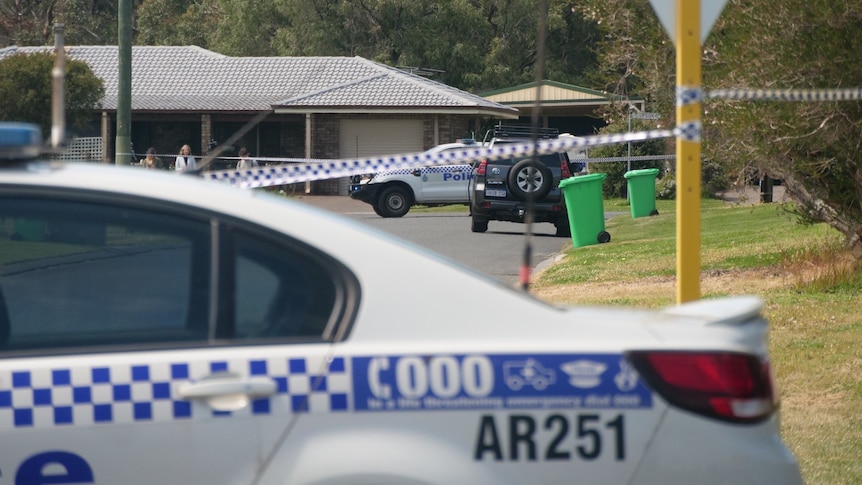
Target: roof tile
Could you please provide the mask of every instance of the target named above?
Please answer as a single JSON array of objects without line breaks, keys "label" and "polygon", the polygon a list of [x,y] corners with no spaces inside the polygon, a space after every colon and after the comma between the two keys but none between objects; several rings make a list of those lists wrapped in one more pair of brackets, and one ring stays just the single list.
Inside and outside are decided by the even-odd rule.
[{"label": "roof tile", "polygon": [[[132,46],[132,110],[175,111],[262,111],[277,107],[293,110],[311,110],[324,107],[400,108],[450,109],[461,110],[467,108],[512,116],[517,110],[443,84],[359,57],[229,57],[195,46]],[[106,94],[103,100],[103,109],[112,110],[117,108],[118,78],[118,48],[114,46],[68,46],[66,51],[69,58],[86,62],[97,76],[104,81]],[[0,49],[0,59],[11,54],[53,50],[51,46],[37,47],[11,47]]]}]

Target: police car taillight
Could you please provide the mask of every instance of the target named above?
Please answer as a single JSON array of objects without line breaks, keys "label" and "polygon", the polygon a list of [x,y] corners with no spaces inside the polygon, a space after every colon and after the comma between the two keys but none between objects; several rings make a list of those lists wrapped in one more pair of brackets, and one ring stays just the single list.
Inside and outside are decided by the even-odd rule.
[{"label": "police car taillight", "polygon": [[486,175],[487,164],[487,160],[483,159],[479,164],[476,169],[476,175],[480,175],[482,176]]},{"label": "police car taillight", "polygon": [[41,130],[37,125],[25,123],[4,122],[0,122],[0,162],[11,162],[29,160],[37,158],[43,153]]},{"label": "police car taillight", "polygon": [[753,355],[729,352],[644,351],[630,352],[627,357],[649,386],[672,405],[703,416],[734,423],[753,423],[762,421],[770,417],[777,407],[771,371],[768,363]]}]

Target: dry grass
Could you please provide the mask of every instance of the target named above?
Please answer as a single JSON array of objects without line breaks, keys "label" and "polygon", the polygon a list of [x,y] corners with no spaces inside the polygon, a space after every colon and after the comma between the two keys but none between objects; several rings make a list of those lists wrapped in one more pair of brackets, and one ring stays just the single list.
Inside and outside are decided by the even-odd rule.
[{"label": "dry grass", "polygon": [[[544,300],[564,304],[617,304],[624,303],[636,306],[656,308],[671,305],[676,301],[676,276],[657,276],[637,280],[595,281],[586,283],[537,287],[533,293]],[[784,271],[769,268],[734,271],[735,270],[715,270],[704,272],[701,278],[701,293],[705,297],[739,294],[759,294],[769,290],[792,287],[796,279],[794,275]]]}]

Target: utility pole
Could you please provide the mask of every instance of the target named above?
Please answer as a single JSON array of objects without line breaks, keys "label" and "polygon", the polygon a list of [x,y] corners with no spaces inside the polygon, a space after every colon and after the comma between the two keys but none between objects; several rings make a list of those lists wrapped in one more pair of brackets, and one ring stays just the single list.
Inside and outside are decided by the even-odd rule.
[{"label": "utility pole", "polygon": [[118,7],[118,96],[116,129],[115,158],[116,165],[129,165],[131,157],[131,62],[132,57],[131,40],[131,19],[132,13],[131,0],[119,0]]},{"label": "utility pole", "polygon": [[697,93],[701,88],[700,17],[700,1],[676,0],[676,83],[677,87],[676,122],[678,127],[690,124],[695,128],[695,134],[687,139],[683,137],[678,138],[676,144],[677,174],[677,194],[676,203],[678,222],[676,227],[677,245],[677,304],[700,299],[701,193],[701,102],[697,99],[682,99],[680,94],[684,92]]},{"label": "utility pole", "polygon": [[676,232],[677,240],[677,303],[700,299],[701,179],[702,98],[700,47],[710,31],[727,0],[711,0],[704,2],[700,0],[649,0],[667,33],[676,46],[676,127],[681,131],[676,140],[677,178],[676,198],[677,218]]}]

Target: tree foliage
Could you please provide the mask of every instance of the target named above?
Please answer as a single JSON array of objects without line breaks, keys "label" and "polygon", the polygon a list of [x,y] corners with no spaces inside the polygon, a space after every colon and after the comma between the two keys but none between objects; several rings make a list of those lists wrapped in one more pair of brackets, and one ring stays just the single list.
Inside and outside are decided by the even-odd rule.
[{"label": "tree foliage", "polygon": [[[30,55],[18,54],[7,57],[0,61],[0,120],[30,122],[40,125],[44,133],[50,133],[52,110],[52,72],[56,57],[51,53],[35,53]],[[86,63],[67,59],[65,63],[65,91],[66,125],[72,130],[83,128],[92,120],[93,112],[104,95],[104,89],[102,81],[94,75]]]},{"label": "tree foliage", "polygon": [[[426,0],[146,0],[136,10],[135,43],[150,45],[198,45],[227,55],[242,56],[360,56],[393,66],[414,68],[433,73],[434,79],[465,90],[474,92],[534,81],[538,13],[534,0],[453,0],[446,2]],[[556,81],[576,84],[586,81],[595,61],[591,45],[598,33],[592,22],[583,18],[567,1],[551,0],[545,69]]]},{"label": "tree foliage", "polygon": [[[709,106],[714,125],[722,143],[711,143],[708,153],[732,163],[743,173],[752,168],[782,180],[788,193],[797,201],[799,214],[807,221],[828,223],[845,235],[848,244],[862,256],[862,153],[859,149],[862,138],[862,102],[782,102],[768,101],[746,102],[713,101]],[[751,0],[735,0],[730,3],[721,29],[714,38],[715,54],[708,57],[709,76],[704,78],[711,86],[724,88],[753,87],[780,89],[818,89],[862,86],[862,28],[862,3],[839,0],[786,0],[768,7]]]},{"label": "tree foliage", "polygon": [[[535,0],[452,0],[445,2],[434,0],[134,0],[133,42],[138,45],[196,45],[231,56],[360,56],[393,66],[416,68],[432,74],[434,79],[467,91],[476,92],[529,82],[535,80],[538,11]],[[570,0],[550,0],[546,46],[545,78],[572,84],[587,84],[595,62],[593,44],[599,37],[593,21],[584,18]],[[53,25],[58,21],[58,0],[0,0],[0,45],[53,45]],[[117,2],[108,0],[65,0],[65,44],[70,45],[117,44]]]},{"label": "tree foliage", "polygon": [[211,1],[198,2],[187,0],[144,0],[135,12],[134,42],[139,45],[197,45],[203,47],[207,47],[209,35],[218,19],[218,11]]},{"label": "tree foliage", "polygon": [[[767,173],[782,180],[805,222],[826,222],[845,235],[848,245],[862,254],[862,152],[858,151],[862,134],[862,104],[858,102],[794,102],[709,100],[703,104],[703,154],[706,166],[717,163],[743,183],[751,172]],[[766,4],[752,0],[730,0],[702,48],[703,89],[734,88],[788,89],[862,87],[862,28],[862,4],[843,0],[783,0]],[[597,79],[615,93],[643,93],[651,99],[651,110],[661,112],[668,125],[673,120],[674,86],[674,51],[645,1],[617,0],[587,0],[580,8],[602,28],[603,38],[597,45],[600,61]]]}]

